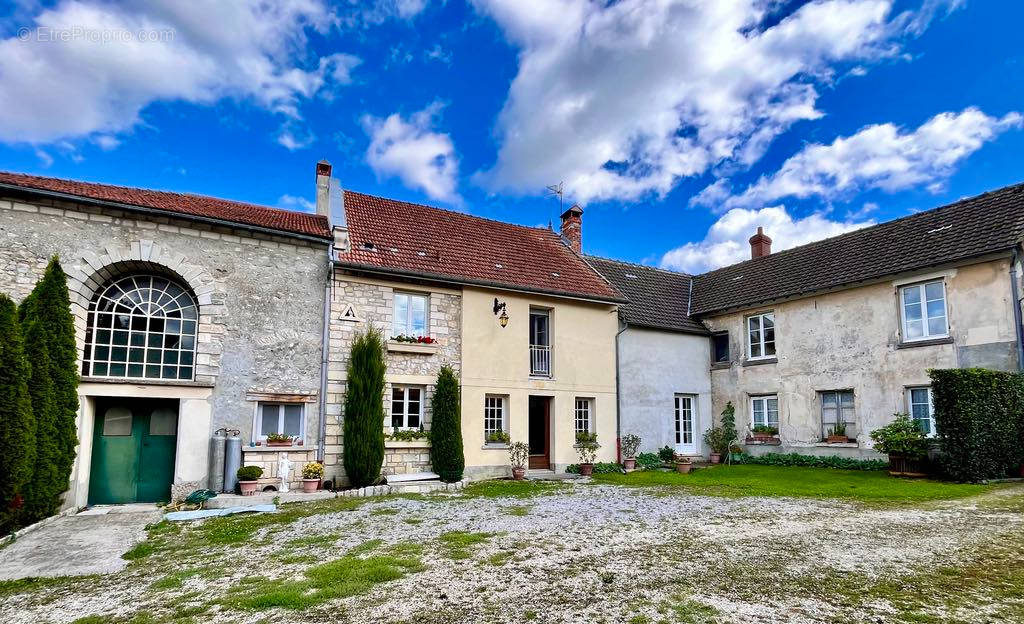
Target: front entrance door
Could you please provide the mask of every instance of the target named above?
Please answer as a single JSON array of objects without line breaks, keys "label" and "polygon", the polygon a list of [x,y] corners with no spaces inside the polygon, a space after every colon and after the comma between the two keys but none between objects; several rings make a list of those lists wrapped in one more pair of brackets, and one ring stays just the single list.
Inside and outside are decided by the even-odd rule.
[{"label": "front entrance door", "polygon": [[530,450],[529,463],[529,469],[550,469],[550,397],[529,396],[528,437]]},{"label": "front entrance door", "polygon": [[177,400],[134,399],[97,399],[89,493],[89,504],[115,504],[137,502],[157,502],[169,500],[175,462],[178,404]]},{"label": "front entrance door", "polygon": [[694,395],[675,394],[673,429],[674,433],[675,449],[677,453],[687,455],[697,454],[697,446],[695,436],[696,412],[696,401]]}]

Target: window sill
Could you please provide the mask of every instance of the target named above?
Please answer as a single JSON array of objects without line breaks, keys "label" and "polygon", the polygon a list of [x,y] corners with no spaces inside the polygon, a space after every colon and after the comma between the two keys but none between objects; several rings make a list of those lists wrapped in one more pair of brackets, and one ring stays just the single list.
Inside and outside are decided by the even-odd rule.
[{"label": "window sill", "polygon": [[312,445],[311,446],[299,445],[277,446],[268,446],[264,444],[260,446],[246,446],[242,448],[243,452],[279,452],[302,451],[315,451],[316,447]]},{"label": "window sill", "polygon": [[716,362],[711,364],[711,370],[724,370],[732,368],[732,361],[726,362]]},{"label": "window sill", "polygon": [[743,367],[771,364],[776,364],[779,360],[775,357],[770,358],[748,359],[742,363]]},{"label": "window sill", "polygon": [[422,439],[408,440],[391,440],[385,439],[384,444],[385,448],[431,448],[431,440],[423,438]]},{"label": "window sill", "polygon": [[98,383],[128,385],[152,385],[169,386],[190,387],[213,388],[216,384],[186,380],[153,379],[145,378],[122,378],[83,376],[79,379],[81,383]]},{"label": "window sill", "polygon": [[389,340],[387,343],[387,350],[390,352],[424,354],[433,354],[437,352],[439,348],[437,343],[426,344],[422,343],[406,343]]},{"label": "window sill", "polygon": [[824,441],[813,444],[814,447],[831,448],[859,448],[860,444],[856,442],[836,443],[830,443]]},{"label": "window sill", "polygon": [[547,381],[551,381],[555,378],[551,375],[535,374],[531,373],[529,376],[529,380]]},{"label": "window sill", "polygon": [[951,344],[954,342],[953,337],[945,337],[941,338],[938,338],[926,340],[899,342],[896,346],[897,349],[901,349]]},{"label": "window sill", "polygon": [[781,445],[781,440],[778,436],[768,439],[757,439],[752,437],[748,437],[744,440],[746,445],[769,445],[776,446]]},{"label": "window sill", "polygon": [[509,445],[502,443],[486,443],[480,447],[484,450],[508,450]]}]

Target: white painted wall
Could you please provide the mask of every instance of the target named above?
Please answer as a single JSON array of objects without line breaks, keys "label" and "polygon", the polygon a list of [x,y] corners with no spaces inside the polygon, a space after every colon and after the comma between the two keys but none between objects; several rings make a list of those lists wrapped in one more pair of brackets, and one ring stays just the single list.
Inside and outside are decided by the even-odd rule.
[{"label": "white painted wall", "polygon": [[710,355],[709,339],[705,336],[635,328],[629,327],[619,338],[619,356],[621,435],[636,434],[642,438],[641,452],[654,452],[666,445],[674,447],[674,395],[679,394],[697,395],[696,437],[700,454],[705,455],[709,452],[703,443],[703,432],[712,426],[711,399]]}]

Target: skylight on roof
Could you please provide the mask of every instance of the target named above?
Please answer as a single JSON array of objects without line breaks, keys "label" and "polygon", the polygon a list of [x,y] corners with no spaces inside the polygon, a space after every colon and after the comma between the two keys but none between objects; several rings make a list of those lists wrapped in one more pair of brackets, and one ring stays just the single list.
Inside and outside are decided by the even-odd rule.
[{"label": "skylight on roof", "polygon": [[496,269],[502,269],[503,267],[503,265],[499,263],[497,263],[494,265]]},{"label": "skylight on roof", "polygon": [[560,274],[556,272],[552,272],[551,275],[553,277],[560,277]]},{"label": "skylight on roof", "polygon": [[628,273],[624,275],[626,276],[624,277],[631,279],[639,279],[637,275]]}]

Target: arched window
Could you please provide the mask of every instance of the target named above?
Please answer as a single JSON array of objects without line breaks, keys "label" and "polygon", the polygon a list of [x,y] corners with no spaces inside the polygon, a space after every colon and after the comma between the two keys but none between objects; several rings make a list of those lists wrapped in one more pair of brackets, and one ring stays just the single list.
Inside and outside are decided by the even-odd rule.
[{"label": "arched window", "polygon": [[83,371],[86,376],[121,378],[176,379],[193,380],[198,312],[196,302],[187,289],[167,278],[154,275],[133,275],[114,279],[101,289],[90,306]]}]

